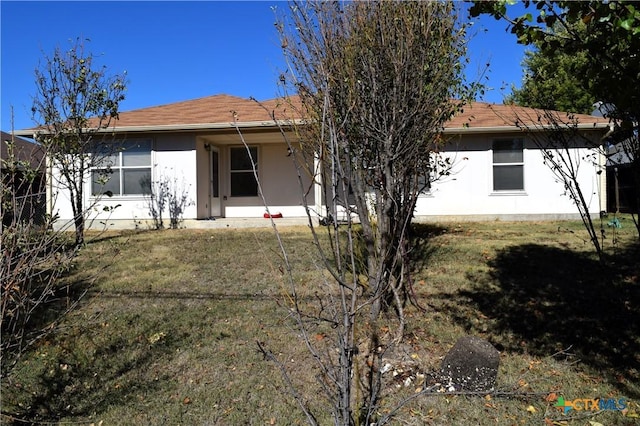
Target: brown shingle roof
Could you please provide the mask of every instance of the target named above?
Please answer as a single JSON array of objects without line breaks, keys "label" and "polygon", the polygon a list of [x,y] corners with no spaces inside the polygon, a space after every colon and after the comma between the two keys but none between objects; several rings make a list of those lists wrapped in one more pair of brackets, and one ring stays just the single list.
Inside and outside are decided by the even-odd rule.
[{"label": "brown shingle roof", "polygon": [[269,111],[279,107],[280,103],[275,99],[261,102],[229,95],[221,94],[212,96],[135,110],[120,113],[119,118],[115,123],[116,128],[121,127],[187,125],[214,123],[234,123],[234,114],[238,122],[258,122],[271,120]]},{"label": "brown shingle roof", "polygon": [[[201,98],[134,110],[121,112],[117,121],[111,122],[116,130],[132,130],[132,128],[143,128],[147,130],[158,130],[169,127],[173,129],[188,128],[207,128],[209,124],[221,127],[231,126],[235,119],[239,123],[253,123],[257,125],[268,125],[272,124],[271,111],[276,111],[277,119],[302,119],[299,96],[292,96],[284,100],[280,98],[257,102],[259,101],[224,94],[220,94]],[[529,128],[536,128],[549,123],[545,116],[550,112],[523,107],[475,102],[464,107],[463,111],[452,118],[445,126],[448,132],[468,131],[517,130],[516,121],[524,122]],[[609,121],[604,118],[581,114],[572,115],[584,127],[604,127]],[[555,113],[560,120],[568,122],[567,113]],[[26,130],[18,133],[27,134]]]},{"label": "brown shingle roof", "polygon": [[601,126],[609,123],[608,119],[584,114],[568,114],[563,112],[549,111],[538,109],[509,105],[493,104],[481,102],[475,102],[464,107],[463,112],[455,116],[447,123],[446,128],[451,129],[465,128],[474,129],[487,128],[510,127],[515,126],[517,121],[532,129],[551,124],[549,119],[553,116],[557,123],[568,123],[576,120],[581,126],[599,125]]},{"label": "brown shingle roof", "polygon": [[[273,99],[260,102],[253,100],[223,94],[135,110],[123,112],[115,124],[116,128],[127,127],[168,126],[233,123],[235,115],[237,121],[243,123],[272,121],[268,111],[277,110],[279,119],[285,118],[296,119],[302,118],[299,113],[294,112],[298,108],[292,108],[280,99]],[[470,129],[513,127],[518,119],[530,125],[548,124],[544,119],[545,111],[529,108],[476,102],[463,108],[463,112],[455,116],[447,123],[446,128],[451,130],[465,128]],[[603,124],[609,122],[601,117],[577,114],[573,116],[582,124]],[[293,96],[287,100],[299,106],[299,97]],[[557,113],[560,119],[567,120],[566,113]]]}]

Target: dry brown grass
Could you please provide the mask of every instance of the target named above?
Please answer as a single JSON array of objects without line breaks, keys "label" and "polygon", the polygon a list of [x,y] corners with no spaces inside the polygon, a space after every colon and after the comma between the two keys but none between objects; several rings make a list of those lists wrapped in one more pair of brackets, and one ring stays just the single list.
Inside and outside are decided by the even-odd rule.
[{"label": "dry brown grass", "polygon": [[[79,258],[75,272],[67,278],[77,288],[91,287],[89,296],[52,336],[26,356],[2,386],[2,412],[7,423],[11,416],[31,421],[82,422],[110,424],[303,424],[305,418],[289,396],[278,371],[257,350],[256,341],[265,342],[282,360],[323,424],[332,422],[319,392],[309,358],[288,315],[286,281],[279,249],[271,230],[193,230],[114,233],[89,244]],[[640,303],[638,275],[638,247],[631,244],[633,236],[630,224],[623,223],[616,249],[609,247],[610,265],[602,268],[583,239],[580,225],[572,222],[419,225],[414,290],[424,310],[408,307],[409,324],[403,344],[386,354],[398,376],[387,375],[383,412],[427,385],[445,353],[461,335],[474,334],[490,340],[502,353],[496,394],[485,397],[436,393],[419,395],[397,413],[396,424],[545,424],[545,420],[559,424],[636,424],[640,394]],[[306,227],[280,230],[294,268],[293,274],[306,307],[313,305],[320,280],[314,247]],[[564,417],[554,406],[557,395],[569,400],[580,398],[627,398],[628,411],[573,412]],[[330,346],[330,338],[319,334],[317,340]],[[382,327],[394,327],[391,317]]]}]

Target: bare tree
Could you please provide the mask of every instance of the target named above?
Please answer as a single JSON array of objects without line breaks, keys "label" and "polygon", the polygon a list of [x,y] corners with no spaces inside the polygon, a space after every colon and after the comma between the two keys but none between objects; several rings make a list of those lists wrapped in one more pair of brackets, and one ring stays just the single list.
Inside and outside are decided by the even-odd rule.
[{"label": "bare tree", "polygon": [[[282,134],[297,165],[301,191],[322,267],[330,272],[319,286],[315,303],[300,302],[285,248],[282,259],[289,278],[288,305],[304,343],[312,357],[322,393],[328,403],[336,425],[386,423],[392,415],[379,417],[383,392],[382,359],[403,335],[405,298],[410,284],[410,226],[418,195],[434,180],[448,173],[449,163],[439,156],[444,123],[464,105],[477,86],[465,86],[462,75],[466,54],[466,36],[464,27],[458,27],[453,3],[427,2],[291,2],[288,17],[278,23],[283,49],[290,69],[280,77],[286,91],[296,91],[301,102],[281,105],[272,112],[272,119],[282,125]],[[265,357],[278,365],[293,395],[311,424],[317,424],[317,419],[308,403],[296,389],[287,367],[260,341],[259,347]],[[389,309],[395,310],[397,329],[394,334],[378,323],[379,317]],[[306,122],[289,134],[286,109],[294,107]],[[309,199],[314,189],[307,182],[307,176],[322,187],[321,199]],[[316,212],[315,204],[324,204],[326,211]],[[323,216],[319,227],[316,217]],[[310,336],[328,336],[318,340]]]},{"label": "bare tree", "polygon": [[305,155],[317,157],[327,211],[325,216],[332,218],[335,238],[340,236],[337,219],[359,220],[361,231],[350,236],[363,249],[359,257],[346,266],[358,278],[350,285],[362,287],[371,299],[371,319],[375,320],[383,310],[393,306],[401,317],[407,282],[408,232],[418,196],[433,179],[438,178],[434,162],[443,141],[441,136],[444,124],[472,97],[478,86],[464,84],[463,72],[466,61],[466,31],[456,22],[455,4],[435,2],[365,2],[344,4],[332,2],[293,2],[289,21],[282,21],[278,26],[289,69],[282,77],[283,82],[301,97],[303,112],[310,120],[302,129]]},{"label": "bare tree", "polygon": [[[520,108],[513,106],[511,115],[502,117],[506,122],[510,122],[522,130],[536,146],[542,155],[543,160],[558,182],[563,185],[564,192],[576,206],[590,241],[600,260],[604,261],[604,246],[605,230],[602,225],[598,228],[591,213],[593,209],[591,205],[594,195],[599,201],[601,193],[595,193],[593,188],[584,188],[585,176],[597,176],[605,171],[607,154],[606,139],[608,127],[603,126],[605,119],[549,110]],[[606,188],[597,187],[595,191],[606,191]],[[598,131],[598,121],[601,129]]]},{"label": "bare tree", "polygon": [[90,207],[85,205],[85,186],[92,169],[101,166],[105,173],[101,177],[106,181],[109,177],[109,158],[116,147],[104,131],[118,118],[119,103],[124,100],[125,84],[124,75],[108,75],[105,67],[98,67],[94,62],[94,55],[85,51],[84,40],[77,38],[68,50],[56,49],[35,72],[37,89],[32,108],[34,121],[38,125],[36,136],[39,143],[45,148],[53,169],[51,185],[60,190],[66,190],[72,208],[76,242],[77,246],[84,242],[85,219]]}]

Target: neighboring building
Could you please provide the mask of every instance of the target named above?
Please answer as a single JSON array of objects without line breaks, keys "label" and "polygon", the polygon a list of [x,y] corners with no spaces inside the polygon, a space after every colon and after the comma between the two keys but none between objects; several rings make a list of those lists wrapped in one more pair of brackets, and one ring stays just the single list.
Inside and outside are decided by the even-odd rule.
[{"label": "neighboring building", "polygon": [[634,213],[638,212],[638,201],[634,173],[634,164],[623,146],[631,147],[631,144],[627,142],[624,146],[622,142],[609,146],[608,154],[609,158],[606,164],[607,194],[607,212]]},{"label": "neighboring building", "polygon": [[[5,227],[12,222],[17,212],[22,220],[34,219],[38,224],[43,221],[45,212],[44,163],[44,153],[40,146],[22,138],[2,131],[1,135],[0,148],[0,173],[2,180],[2,222]],[[30,169],[29,174],[35,173],[34,179],[26,178],[26,169]]]},{"label": "neighboring building", "polygon": [[[638,147],[638,135],[632,135],[628,129],[611,134],[607,139],[606,153],[607,151],[606,171],[607,193],[607,212],[637,213],[639,200],[637,196],[635,172],[631,153]],[[610,118],[611,113],[615,111],[615,105],[601,102],[595,102],[592,116]]]},{"label": "neighboring building", "polygon": [[[245,143],[256,161],[259,180],[271,213],[280,213],[284,217],[305,217],[298,175],[281,132],[267,111],[278,111],[278,117],[287,117],[302,123],[302,117],[292,115],[292,109],[277,100],[261,102],[225,95],[217,95],[203,98],[120,113],[116,126],[108,131],[124,143],[124,149],[114,156],[110,181],[103,187],[94,180],[86,183],[87,204],[98,202],[95,211],[99,219],[107,217],[101,208],[120,205],[109,214],[109,223],[133,225],[134,221],[150,219],[147,200],[148,184],[165,175],[184,183],[190,203],[184,212],[185,226],[191,221],[213,218],[248,218],[263,217],[265,209],[254,178]],[[553,219],[577,217],[577,209],[544,163],[540,151],[527,135],[509,117],[533,117],[536,110],[475,102],[448,123],[444,132],[449,141],[443,152],[455,162],[453,173],[446,180],[435,182],[418,202],[415,215],[418,219],[433,220]],[[579,182],[589,197],[590,211],[597,214],[606,207],[605,173],[598,173],[598,167],[584,163]],[[596,140],[607,131],[607,120],[582,114],[579,118],[581,130],[592,133]],[[308,188],[307,203],[322,216],[320,189],[308,175],[303,186]],[[72,220],[71,208],[64,201],[65,194],[59,194],[53,212],[64,220]],[[295,141],[295,134],[286,126],[292,122],[283,120],[281,124],[288,130],[287,136]],[[94,198],[108,187],[113,197]],[[578,145],[574,148],[578,155],[586,153],[587,147]]]}]

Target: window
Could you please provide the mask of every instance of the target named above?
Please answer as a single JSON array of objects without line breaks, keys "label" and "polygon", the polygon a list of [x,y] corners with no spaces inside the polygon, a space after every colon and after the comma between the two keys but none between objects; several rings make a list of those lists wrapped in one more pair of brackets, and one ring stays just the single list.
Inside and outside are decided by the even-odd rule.
[{"label": "window", "polygon": [[[113,150],[113,145],[101,149],[96,155],[100,155],[99,166],[92,171],[92,195],[106,194],[116,196],[149,194],[151,190],[151,140],[139,140],[137,141],[126,141]],[[109,148],[112,152],[105,150]]]},{"label": "window", "polygon": [[431,194],[431,187],[433,179],[431,170],[426,170],[419,174],[417,179],[418,191],[419,191],[418,195],[427,195]]},{"label": "window", "polygon": [[231,197],[250,197],[258,195],[258,185],[254,173],[252,159],[256,169],[258,168],[258,152],[257,147],[249,147],[249,153],[246,147],[232,147],[230,150],[230,156],[231,164],[230,171],[231,193]]},{"label": "window", "polygon": [[212,195],[215,199],[219,197],[219,153],[215,148],[211,153],[212,157],[211,158],[212,164],[211,175]]},{"label": "window", "polygon": [[524,182],[523,143],[523,139],[510,139],[508,140],[497,140],[493,142],[493,191],[524,191]]},{"label": "window", "polygon": [[448,178],[452,174],[453,162],[452,158],[440,151],[434,151],[429,153],[429,155],[427,159],[422,160],[418,167],[421,173],[418,177],[418,190],[420,191],[420,195],[432,195],[432,186],[434,182],[441,182]]}]

